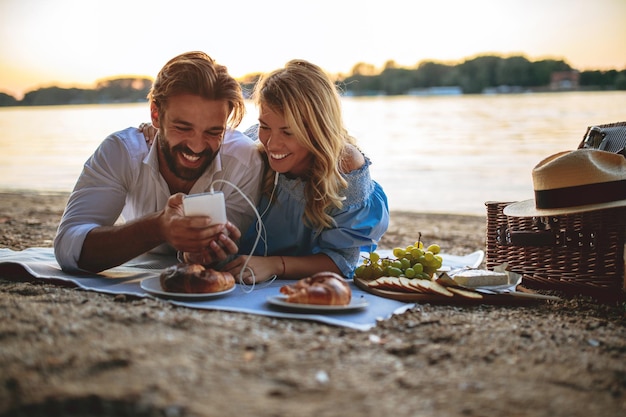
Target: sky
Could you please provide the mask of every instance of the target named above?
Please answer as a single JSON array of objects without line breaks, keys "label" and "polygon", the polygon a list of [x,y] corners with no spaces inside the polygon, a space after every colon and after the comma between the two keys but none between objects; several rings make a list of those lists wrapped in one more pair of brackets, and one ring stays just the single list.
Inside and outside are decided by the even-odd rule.
[{"label": "sky", "polygon": [[91,88],[100,79],[129,75],[155,77],[159,70],[170,58],[187,51],[202,50],[227,67],[234,77],[239,78],[247,74],[270,71],[280,67],[292,58],[304,58],[319,65],[331,74],[349,74],[356,63],[367,63],[379,68],[392,59],[399,66],[411,68],[424,61],[455,63],[480,55],[493,54],[501,56],[522,55],[532,61],[548,58],[564,60],[578,70],[626,69],[626,0],[251,0],[105,0],[0,0],[0,91],[21,99],[24,93],[39,88],[53,86]]}]

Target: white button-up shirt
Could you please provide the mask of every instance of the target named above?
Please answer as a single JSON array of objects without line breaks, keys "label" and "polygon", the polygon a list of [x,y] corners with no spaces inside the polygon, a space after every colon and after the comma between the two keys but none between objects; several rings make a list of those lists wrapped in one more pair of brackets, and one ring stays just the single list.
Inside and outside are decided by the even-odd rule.
[{"label": "white button-up shirt", "polygon": [[[171,194],[167,184],[159,171],[157,141],[148,149],[144,136],[137,128],[131,127],[113,134],[106,138],[87,161],[71,195],[60,223],[54,243],[55,256],[60,266],[66,271],[76,270],[85,237],[95,227],[113,225],[118,219],[129,221],[162,210]],[[212,190],[224,192],[228,220],[237,226],[243,233],[256,217],[253,206],[231,185],[220,181],[213,184],[215,180],[222,179],[234,184],[256,205],[260,195],[260,187],[263,171],[263,163],[257,148],[252,140],[238,131],[228,131],[225,135],[221,148],[211,165],[192,187],[190,194],[206,192]],[[153,250],[162,253],[175,253],[171,246],[164,244]]]}]

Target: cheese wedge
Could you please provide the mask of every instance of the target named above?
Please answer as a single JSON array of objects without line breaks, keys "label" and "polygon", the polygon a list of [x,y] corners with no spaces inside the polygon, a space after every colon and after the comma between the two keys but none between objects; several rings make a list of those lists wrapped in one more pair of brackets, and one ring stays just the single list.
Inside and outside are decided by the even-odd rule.
[{"label": "cheese wedge", "polygon": [[467,269],[454,274],[450,277],[459,285],[474,288],[478,287],[489,286],[505,285],[509,283],[509,277],[507,273],[494,271],[473,269]]}]

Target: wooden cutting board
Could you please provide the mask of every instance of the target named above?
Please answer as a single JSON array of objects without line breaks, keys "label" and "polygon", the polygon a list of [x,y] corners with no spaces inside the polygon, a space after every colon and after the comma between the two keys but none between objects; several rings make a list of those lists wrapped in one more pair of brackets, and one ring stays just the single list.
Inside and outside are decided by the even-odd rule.
[{"label": "wooden cutting board", "polygon": [[469,298],[456,294],[451,297],[434,294],[402,292],[375,288],[367,285],[367,281],[356,277],[353,280],[356,286],[366,292],[382,297],[405,302],[440,304],[468,304],[472,305],[481,304],[522,304],[544,300],[558,300],[558,297],[549,296],[528,292],[530,290],[518,291],[513,293],[499,294],[479,294],[481,298]]}]

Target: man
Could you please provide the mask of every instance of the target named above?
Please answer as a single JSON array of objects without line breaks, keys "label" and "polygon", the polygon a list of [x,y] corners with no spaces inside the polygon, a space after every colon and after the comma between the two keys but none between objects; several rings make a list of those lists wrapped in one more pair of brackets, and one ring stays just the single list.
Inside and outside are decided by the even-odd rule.
[{"label": "man", "polygon": [[[71,195],[60,223],[54,245],[56,259],[64,270],[98,272],[119,265],[147,252],[202,254],[203,264],[223,260],[238,251],[236,242],[254,219],[254,209],[236,188],[240,189],[254,204],[258,201],[263,165],[258,151],[252,140],[234,129],[241,121],[245,112],[245,104],[239,84],[228,74],[226,69],[203,52],[188,52],[173,58],[160,71],[149,94],[151,122],[158,132],[153,144],[149,147],[142,132],[136,128],[128,128],[107,137],[86,163]],[[183,216],[182,195],[206,192],[212,189],[224,191],[228,223],[211,226],[211,218],[204,216]],[[124,222],[117,222],[120,215]]]}]

